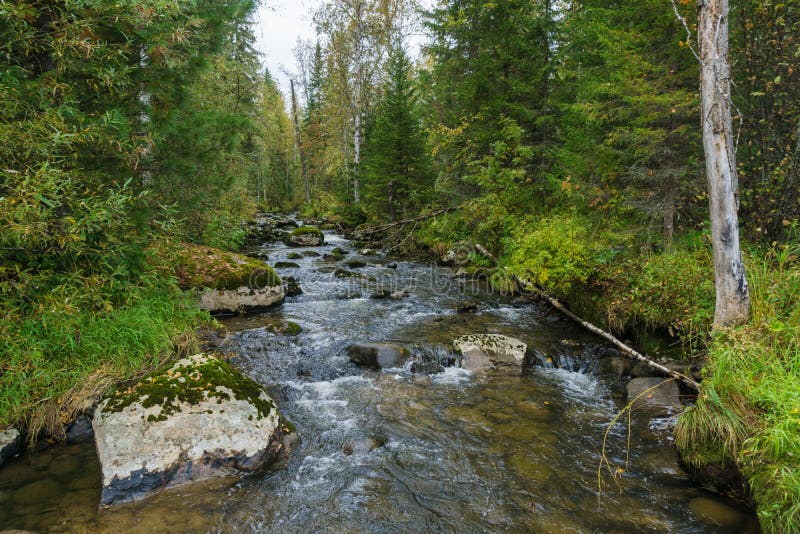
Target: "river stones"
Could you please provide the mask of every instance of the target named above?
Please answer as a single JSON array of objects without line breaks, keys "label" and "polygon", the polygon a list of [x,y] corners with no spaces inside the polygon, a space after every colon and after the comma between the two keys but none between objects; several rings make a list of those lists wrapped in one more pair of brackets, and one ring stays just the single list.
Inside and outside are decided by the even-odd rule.
[{"label": "river stones", "polygon": [[298,264],[294,262],[287,261],[283,262],[277,262],[274,264],[274,268],[279,269],[295,269],[300,267],[299,264]]},{"label": "river stones", "polygon": [[101,505],[108,505],[141,499],[160,489],[219,476],[227,476],[260,469],[276,460],[289,446],[293,436],[288,424],[283,422],[272,400],[258,384],[242,375],[228,364],[208,355],[200,354],[180,360],[167,370],[152,374],[126,390],[121,390],[101,402],[94,415],[93,424],[98,455],[102,468],[102,484]]},{"label": "river stones", "polygon": [[391,368],[401,366],[408,357],[409,353],[404,347],[395,344],[381,343],[364,343],[350,346],[347,350],[350,360],[358,365],[375,369]]},{"label": "river stones", "polygon": [[237,313],[263,310],[282,303],[285,298],[285,292],[280,279],[271,268],[263,262],[249,257],[203,246],[184,244],[180,252],[176,273],[179,285],[183,289],[195,289],[199,294],[199,308],[214,313]]},{"label": "river stones", "polygon": [[630,402],[637,398],[632,408],[634,411],[641,410],[652,416],[659,416],[670,415],[681,411],[680,394],[679,387],[675,381],[656,377],[648,378],[633,378],[626,386],[627,397]]},{"label": "river stones", "polygon": [[455,309],[456,313],[460,314],[473,313],[477,312],[479,306],[474,302],[469,301],[463,302],[458,304]]},{"label": "river stones", "polygon": [[353,269],[363,268],[367,266],[367,264],[365,261],[361,260],[353,259],[355,260],[349,260],[345,262],[345,265],[350,268]]},{"label": "river stones", "polygon": [[491,369],[501,370],[515,373],[521,373],[525,360],[527,346],[524,342],[507,336],[496,334],[473,334],[457,338],[453,343],[455,351],[462,356],[461,368],[476,371],[483,371]]},{"label": "river stones", "polygon": [[298,296],[304,293],[303,292],[299,282],[294,276],[284,277],[286,297],[287,296],[289,297]]},{"label": "river stones", "polygon": [[90,418],[85,415],[81,415],[74,421],[65,428],[66,434],[67,442],[73,444],[87,441],[92,438],[93,432]]},{"label": "river stones", "polygon": [[312,246],[320,246],[324,244],[324,235],[322,231],[315,227],[311,226],[303,226],[293,230],[287,237],[285,242],[289,246],[301,247]]},{"label": "river stones", "polygon": [[18,453],[21,441],[21,439],[19,431],[13,428],[11,428],[0,432],[0,467],[6,463]]}]

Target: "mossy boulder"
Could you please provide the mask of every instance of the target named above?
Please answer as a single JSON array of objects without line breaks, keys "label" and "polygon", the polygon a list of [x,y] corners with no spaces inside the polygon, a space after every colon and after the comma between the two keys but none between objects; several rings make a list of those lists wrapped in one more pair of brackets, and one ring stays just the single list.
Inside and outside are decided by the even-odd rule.
[{"label": "mossy boulder", "polygon": [[181,360],[167,369],[147,376],[129,388],[118,391],[100,403],[92,421],[103,478],[101,504],[106,505],[141,499],[160,489],[220,476],[227,476],[259,470],[271,464],[284,455],[294,439],[291,425],[282,420],[273,401],[259,385],[234,369],[228,364],[209,355],[199,354]]},{"label": "mossy boulder", "polygon": [[366,262],[362,260],[349,260],[345,262],[345,265],[350,268],[358,269],[359,268],[363,268],[367,266]]},{"label": "mossy boulder", "polygon": [[284,262],[276,262],[273,266],[277,269],[295,269],[300,267],[299,264],[298,264],[294,262],[286,261]]},{"label": "mossy boulder", "polygon": [[200,291],[200,307],[213,313],[230,312],[236,313],[262,310],[281,303],[286,296],[280,279],[269,265],[260,260],[237,254],[202,246],[185,244],[180,251],[178,263],[175,270],[179,285],[182,289],[195,289]]},{"label": "mossy boulder", "polygon": [[305,246],[319,246],[324,244],[324,235],[322,231],[315,227],[311,226],[303,226],[293,230],[286,239],[286,244],[290,246],[302,247]]}]

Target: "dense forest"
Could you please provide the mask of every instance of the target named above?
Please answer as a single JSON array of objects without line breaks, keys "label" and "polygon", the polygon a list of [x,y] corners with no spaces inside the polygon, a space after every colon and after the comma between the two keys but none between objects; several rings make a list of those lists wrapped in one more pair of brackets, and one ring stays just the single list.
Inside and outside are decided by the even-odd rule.
[{"label": "dense forest", "polygon": [[[800,106],[800,1],[739,0],[729,11],[732,127],[738,182],[738,214],[750,294],[749,320],[733,327],[715,328],[715,281],[701,111],[697,3],[686,0],[553,1],[549,0],[441,0],[425,10],[410,0],[327,0],[313,15],[317,38],[297,45],[298,73],[285,97],[254,49],[253,0],[81,2],[23,0],[0,3],[0,377],[0,427],[23,424],[31,431],[59,429],[91,396],[192,343],[193,331],[207,319],[176,286],[171,267],[183,242],[236,251],[245,243],[247,222],[258,211],[300,211],[305,217],[327,218],[349,229],[387,225],[380,245],[403,255],[436,257],[460,242],[478,243],[497,257],[504,271],[563,301],[586,318],[654,353],[678,345],[686,357],[701,355],[705,365],[698,401],[679,421],[675,437],[688,463],[735,465],[748,481],[764,530],[789,533],[800,529]],[[475,253],[469,269],[483,268],[487,259]],[[418,58],[409,43],[426,35]]]}]

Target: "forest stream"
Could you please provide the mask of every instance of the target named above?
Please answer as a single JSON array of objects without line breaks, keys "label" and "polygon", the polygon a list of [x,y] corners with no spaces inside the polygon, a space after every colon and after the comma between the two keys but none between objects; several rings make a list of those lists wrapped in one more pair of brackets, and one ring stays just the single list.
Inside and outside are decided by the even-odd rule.
[{"label": "forest stream", "polygon": [[[625,419],[611,431],[605,448],[618,476],[603,472],[604,491],[598,494],[598,468],[605,429],[624,405],[624,380],[599,372],[598,361],[614,349],[541,304],[520,301],[492,293],[453,277],[451,269],[388,258],[383,253],[365,254],[340,235],[327,231],[325,246],[291,249],[278,242],[263,243],[250,252],[268,254],[270,264],[286,261],[291,252],[307,253],[292,267],[277,270],[281,276],[296,276],[304,291],[268,313],[219,319],[232,332],[223,347],[237,367],[267,388],[286,417],[295,424],[302,441],[282,469],[237,480],[217,480],[165,491],[144,501],[99,511],[100,471],[93,443],[52,446],[23,456],[0,471],[0,528],[50,532],[583,532],[758,533],[756,516],[694,485],[680,466],[671,439],[671,419],[632,418],[628,469],[624,470],[628,437]],[[432,374],[412,373],[410,366],[371,372],[353,365],[346,354],[347,347],[358,342],[389,342],[404,345],[415,355],[445,354],[454,338],[469,333],[502,333],[525,341],[540,362],[521,377],[496,374],[476,375],[453,366]],[[365,260],[364,278],[337,278],[332,271],[343,266],[320,257],[337,246],[349,252],[345,259]],[[408,291],[409,297],[395,300],[369,298],[378,286]],[[295,337],[273,333],[268,325],[297,322],[303,331]],[[455,312],[466,300],[478,304],[476,313]]]}]

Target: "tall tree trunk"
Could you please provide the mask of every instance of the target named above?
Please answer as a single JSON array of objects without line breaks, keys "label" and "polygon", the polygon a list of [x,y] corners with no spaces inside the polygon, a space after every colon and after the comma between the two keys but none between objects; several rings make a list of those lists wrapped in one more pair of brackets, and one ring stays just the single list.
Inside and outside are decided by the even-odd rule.
[{"label": "tall tree trunk", "polygon": [[292,107],[292,112],[295,134],[295,147],[299,157],[301,165],[301,170],[305,188],[305,195],[306,203],[311,203],[311,197],[310,188],[304,156],[302,148],[301,134],[298,117],[297,103],[294,85],[294,79],[290,80]]},{"label": "tall tree trunk", "polygon": [[716,293],[715,327],[731,326],[746,321],[749,314],[749,294],[740,245],[738,221],[738,180],[732,135],[730,89],[730,67],[728,53],[728,26],[729,0],[698,0],[698,35],[701,64],[701,88],[703,140],[709,196]]},{"label": "tall tree trunk", "polygon": [[360,202],[360,195],[359,191],[360,187],[359,180],[361,149],[361,116],[360,110],[356,104],[354,141],[354,156],[353,160],[354,166],[353,173],[354,203],[357,204]]}]

